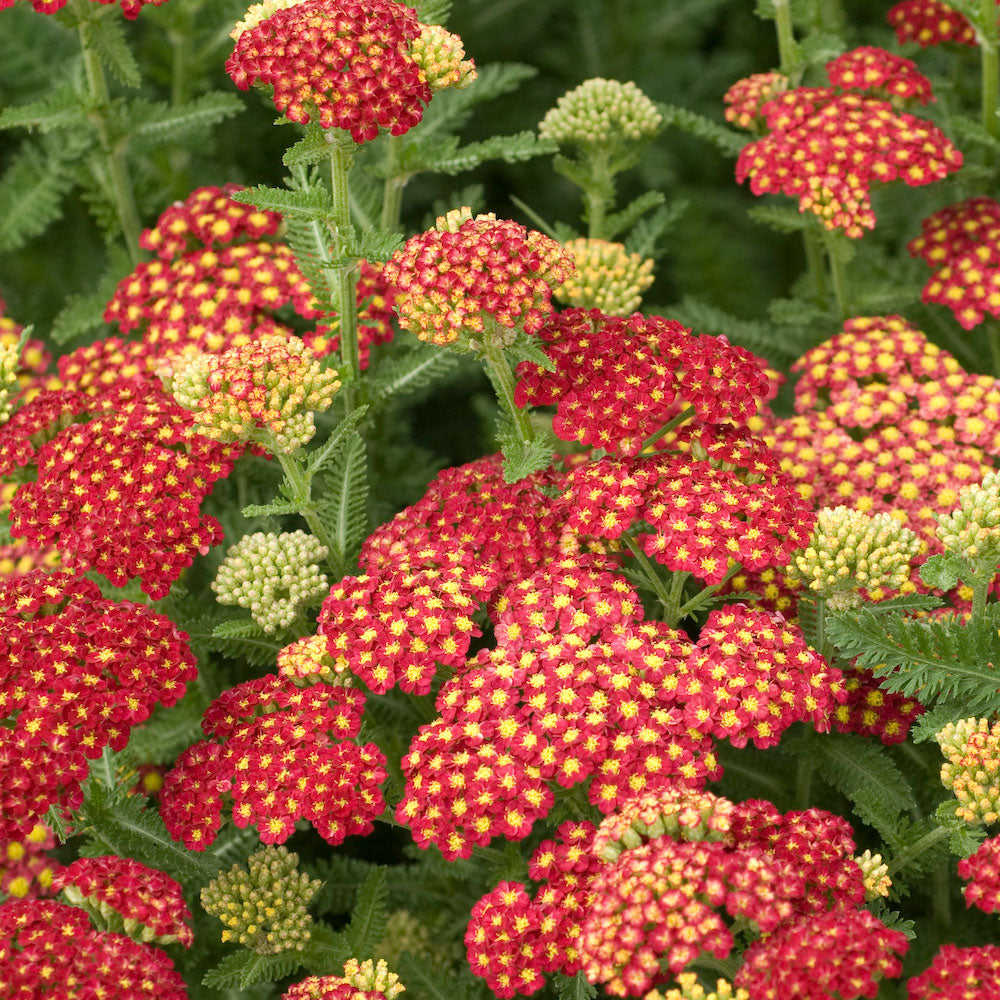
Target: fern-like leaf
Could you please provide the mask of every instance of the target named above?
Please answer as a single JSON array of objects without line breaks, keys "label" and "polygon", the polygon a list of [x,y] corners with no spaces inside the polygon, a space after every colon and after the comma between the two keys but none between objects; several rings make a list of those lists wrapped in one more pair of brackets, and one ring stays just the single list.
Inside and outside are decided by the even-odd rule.
[{"label": "fern-like leaf", "polygon": [[430,24],[443,25],[450,15],[452,7],[452,0],[423,0],[414,5],[421,24]]},{"label": "fern-like leaf", "polygon": [[24,142],[11,160],[8,168],[0,180],[0,252],[17,250],[33,237],[44,231],[60,214],[62,200],[74,185],[74,177],[70,161],[62,156],[56,144],[37,145],[33,142]]},{"label": "fern-like leaf", "polygon": [[317,185],[306,190],[291,190],[264,185],[263,184],[232,193],[233,200],[252,205],[262,210],[277,212],[286,218],[303,219],[309,221],[326,219],[332,211],[332,205],[329,194]]},{"label": "fern-like leaf", "polygon": [[121,18],[113,15],[109,16],[103,13],[89,20],[85,29],[91,46],[114,77],[123,85],[133,88],[140,86],[141,76],[139,66],[128,43]]},{"label": "fern-like leaf", "polygon": [[363,437],[354,431],[343,448],[330,463],[330,468],[324,477],[324,499],[317,512],[330,540],[333,550],[327,558],[340,575],[350,570],[360,547],[369,530],[367,511],[368,490],[366,448]]},{"label": "fern-like leaf", "polygon": [[307,479],[311,479],[326,468],[341,451],[350,444],[354,432],[362,422],[368,411],[368,405],[361,405],[338,424],[335,430],[327,439],[321,447],[309,455],[304,473]]},{"label": "fern-like leaf", "polygon": [[456,367],[458,362],[456,356],[437,347],[421,343],[403,355],[388,358],[380,363],[366,381],[365,390],[369,398],[379,405],[420,391],[438,381],[442,376]]},{"label": "fern-like leaf", "polygon": [[658,103],[657,107],[664,119],[665,126],[672,126],[704,140],[712,145],[723,154],[735,157],[748,142],[748,138],[739,132],[717,123],[706,117],[684,108]]},{"label": "fern-like leaf", "polygon": [[419,130],[422,142],[433,136],[438,137],[458,129],[468,121],[477,105],[515,91],[526,81],[537,75],[538,70],[530,65],[515,63],[492,63],[477,67],[477,79],[468,87],[460,90],[450,89],[440,92],[427,108]]},{"label": "fern-like leaf", "polygon": [[641,257],[656,259],[661,256],[665,249],[661,244],[662,237],[682,218],[688,207],[688,202],[682,199],[676,199],[668,205],[663,205],[650,215],[638,220],[625,242],[626,250],[630,253],[638,253]]},{"label": "fern-like leaf", "polygon": [[605,228],[606,238],[612,240],[621,233],[629,230],[645,215],[653,209],[665,204],[665,196],[660,191],[647,191],[635,198],[623,209],[608,216],[605,221]]},{"label": "fern-like leaf", "polygon": [[389,869],[385,866],[379,866],[370,871],[358,889],[356,902],[352,912],[351,919],[344,933],[351,955],[371,955],[385,935],[388,917],[386,902],[388,891],[388,875]]},{"label": "fern-like leaf", "polygon": [[316,912],[337,914],[349,912],[353,907],[360,885],[376,866],[373,862],[340,854],[332,854],[313,861],[308,867],[310,876],[321,879],[323,883],[311,905]]},{"label": "fern-like leaf", "polygon": [[795,209],[787,206],[762,204],[753,206],[747,210],[747,214],[752,220],[767,226],[777,233],[787,234],[804,231],[813,224],[810,216]]},{"label": "fern-like leaf", "polygon": [[470,972],[456,974],[443,970],[438,963],[404,950],[400,957],[398,967],[401,981],[405,982],[408,1000],[483,1000],[493,996],[482,979],[474,978]]},{"label": "fern-like leaf", "polygon": [[89,334],[105,330],[104,310],[115,289],[119,279],[131,270],[131,263],[123,249],[114,245],[109,248],[109,266],[93,291],[88,293],[70,296],[53,322],[51,337],[56,344],[63,345]]},{"label": "fern-like leaf", "polygon": [[224,639],[235,638],[256,638],[265,635],[263,627],[252,619],[233,619],[217,623],[212,630],[212,638],[220,638]]},{"label": "fern-like leaf", "polygon": [[242,112],[245,108],[237,96],[226,92],[212,91],[180,105],[173,105],[166,102],[134,101],[129,107],[130,129],[130,146],[133,151],[153,150],[180,137],[208,127]]},{"label": "fern-like leaf", "polygon": [[597,995],[596,987],[587,980],[582,971],[578,971],[576,975],[571,977],[563,974],[558,974],[555,979],[555,985],[559,1000],[594,1000]]},{"label": "fern-like leaf", "polygon": [[244,949],[228,956],[218,965],[208,971],[203,978],[202,985],[218,989],[237,988],[244,991],[255,984],[276,982],[294,973],[303,964],[302,953],[293,950],[267,955],[263,955]]},{"label": "fern-like leaf", "polygon": [[79,124],[80,119],[89,109],[83,97],[76,87],[68,83],[55,88],[40,100],[17,106],[5,108],[0,115],[0,129],[23,128],[36,129],[43,132],[69,124]]},{"label": "fern-like leaf", "polygon": [[318,308],[329,313],[336,313],[339,309],[339,294],[332,270],[335,264],[330,245],[331,235],[326,223],[314,218],[292,216],[286,217],[286,240],[295,257],[297,266],[309,285],[316,299]]}]

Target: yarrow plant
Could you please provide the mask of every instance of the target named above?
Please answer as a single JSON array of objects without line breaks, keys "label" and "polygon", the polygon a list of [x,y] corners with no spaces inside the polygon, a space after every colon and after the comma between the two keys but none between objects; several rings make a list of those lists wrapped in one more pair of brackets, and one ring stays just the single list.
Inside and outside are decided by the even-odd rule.
[{"label": "yarrow plant", "polygon": [[594,4],[452,4],[444,0],[263,0],[244,9],[192,0],[0,0],[0,441],[0,995],[11,1000],[199,1000],[238,995],[264,1000],[508,1000],[854,1000],[994,997],[1000,989],[1000,683],[1000,207],[1000,9],[993,0],[872,4],[636,1],[613,17]]}]

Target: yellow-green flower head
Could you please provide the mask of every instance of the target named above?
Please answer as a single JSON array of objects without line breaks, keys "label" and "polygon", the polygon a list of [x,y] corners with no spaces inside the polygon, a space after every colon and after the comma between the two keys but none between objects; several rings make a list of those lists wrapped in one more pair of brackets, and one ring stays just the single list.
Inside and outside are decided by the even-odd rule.
[{"label": "yellow-green flower head", "polygon": [[1000,720],[991,725],[987,719],[968,718],[945,726],[935,736],[946,759],[940,774],[942,783],[957,799],[956,816],[968,823],[979,825],[990,825],[1000,821]]},{"label": "yellow-green flower head", "polygon": [[236,40],[245,31],[253,28],[279,11],[296,5],[303,0],[264,0],[264,2],[256,3],[250,6],[243,20],[239,21],[230,33],[230,37]]},{"label": "yellow-green flower head", "polygon": [[282,846],[269,845],[248,857],[249,872],[238,865],[216,877],[201,891],[201,902],[204,909],[224,924],[223,941],[235,940],[241,945],[259,954],[272,954],[289,950],[302,951],[311,936],[312,919],[307,910],[308,904],[323,883],[297,870],[298,856]]},{"label": "yellow-green flower head", "polygon": [[273,453],[288,454],[307,443],[315,433],[314,413],[327,410],[341,384],[336,370],[324,368],[311,350],[297,337],[268,335],[250,343],[231,348],[220,355],[198,354],[169,379],[169,389],[179,404],[195,413],[197,431],[212,439],[229,442],[241,440],[261,444]]},{"label": "yellow-green flower head", "polygon": [[573,255],[577,272],[553,291],[553,297],[569,306],[587,309],[597,308],[607,315],[625,317],[639,308],[642,295],[653,282],[653,261],[627,251],[623,244],[592,238],[580,238],[565,242],[564,247]]},{"label": "yellow-green flower head", "polygon": [[[345,963],[343,976],[311,976],[289,988],[281,1000],[330,1000],[350,997],[354,1000],[392,1000],[405,990],[395,973],[390,973],[384,960],[379,960],[376,964],[370,959],[360,963],[352,957]],[[355,992],[344,991],[344,987],[352,987]]]},{"label": "yellow-green flower head", "polygon": [[853,859],[861,869],[866,893],[866,899],[872,900],[878,897],[884,897],[888,896],[892,883],[888,875],[888,867],[880,854],[872,854],[871,850],[866,850],[863,854]]},{"label": "yellow-green flower head", "polygon": [[616,140],[637,142],[651,138],[660,130],[663,122],[662,116],[653,103],[633,82],[623,82],[593,77],[559,98],[555,107],[548,111],[539,125],[539,135],[544,139],[550,139],[561,145],[606,146]]},{"label": "yellow-green flower head", "polygon": [[318,566],[328,555],[328,551],[315,537],[300,530],[290,533],[272,534],[257,532],[246,535],[228,551],[212,584],[219,604],[240,606],[248,610],[255,621],[268,633],[288,626],[302,608],[321,601],[328,591],[329,582]]},{"label": "yellow-green flower head", "polygon": [[0,423],[6,422],[9,418],[13,409],[12,398],[18,388],[18,369],[20,365],[21,352],[24,345],[24,337],[12,343],[0,343]]},{"label": "yellow-green flower head", "polygon": [[354,686],[354,675],[350,670],[344,656],[332,657],[328,651],[326,636],[317,634],[295,640],[277,652],[277,664],[279,676],[291,680],[296,686],[305,687],[320,682],[336,686],[349,687]]},{"label": "yellow-green flower head", "polygon": [[734,988],[731,983],[724,979],[718,979],[715,991],[707,992],[698,982],[696,973],[684,972],[677,975],[677,987],[664,991],[654,989],[645,995],[645,1000],[749,1000],[749,993],[743,988]]},{"label": "yellow-green flower head", "polygon": [[438,25],[421,25],[421,34],[412,44],[411,53],[433,93],[447,88],[464,89],[473,83],[477,75],[474,60],[464,60],[465,52],[461,37]]},{"label": "yellow-green flower head", "polygon": [[980,484],[972,484],[962,489],[959,494],[959,507],[950,513],[938,516],[937,536],[946,548],[968,560],[980,571],[993,569],[1000,560],[1000,476],[994,472],[987,472]]},{"label": "yellow-green flower head", "polygon": [[882,587],[898,589],[908,581],[910,562],[919,550],[919,538],[888,513],[871,515],[842,506],[820,510],[808,547],[795,554],[787,571],[790,581],[804,584],[820,598],[833,601],[836,606],[847,607],[861,603],[856,591],[861,587],[870,591]]}]

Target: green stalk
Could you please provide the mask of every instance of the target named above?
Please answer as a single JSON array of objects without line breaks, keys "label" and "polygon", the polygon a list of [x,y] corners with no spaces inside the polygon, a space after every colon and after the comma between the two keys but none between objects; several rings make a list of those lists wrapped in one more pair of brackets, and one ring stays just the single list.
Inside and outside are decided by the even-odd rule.
[{"label": "green stalk", "polygon": [[335,551],[330,539],[320,519],[312,507],[312,498],[311,494],[312,484],[311,478],[307,477],[303,469],[294,457],[269,447],[269,451],[277,457],[290,487],[293,499],[311,532],[331,554]]},{"label": "green stalk", "polygon": [[384,182],[380,224],[383,230],[387,232],[396,232],[400,226],[403,191],[409,179],[409,175],[396,173],[398,137],[390,136],[386,140],[386,154],[385,158],[386,178]]},{"label": "green stalk", "polygon": [[799,61],[791,16],[790,0],[773,0],[775,12],[775,21],[779,55],[780,71],[789,77],[792,88],[797,85],[797,81],[791,78],[796,75]]},{"label": "green stalk", "polygon": [[[357,407],[357,388],[360,377],[360,350],[359,346],[356,296],[357,280],[357,265],[351,261],[338,263],[334,269],[340,339],[341,374],[345,383],[342,390],[347,415]],[[351,222],[349,176],[356,146],[347,133],[339,129],[330,129],[325,136],[330,146],[331,187],[332,197],[331,229],[333,237],[333,255],[335,259],[343,258],[349,249],[349,238],[352,226]]]},{"label": "green stalk", "polygon": [[814,289],[816,304],[822,307],[826,307],[828,299],[825,262],[823,258],[823,250],[822,237],[810,227],[802,231],[809,275]]},{"label": "green stalk", "polygon": [[949,836],[949,832],[945,827],[937,826],[920,838],[908,848],[895,856],[888,864],[888,874],[891,875],[906,868],[908,864],[942,840]]},{"label": "green stalk", "polygon": [[502,347],[497,345],[491,331],[487,330],[483,342],[482,358],[488,375],[497,395],[498,400],[509,417],[522,443],[528,445],[534,442],[536,437],[530,418],[529,410],[518,407],[515,402],[515,377]]},{"label": "green stalk", "polygon": [[[676,609],[676,600],[667,591],[661,578],[648,558],[638,545],[635,539],[626,532],[622,536],[622,540],[635,558],[645,579],[658,598],[664,610],[663,620],[673,627],[680,619],[676,617],[670,621],[671,608]],[[674,583],[682,574],[677,574],[674,579]]]},{"label": "green stalk", "polygon": [[998,56],[998,24],[996,6],[994,0],[980,0],[980,8],[977,29],[981,60],[981,88],[982,125],[993,138],[1000,138],[1000,119],[998,119],[998,90],[1000,90],[1000,56]]},{"label": "green stalk", "polygon": [[703,606],[742,568],[742,564],[736,562],[728,569],[724,577],[719,583],[705,587],[679,608],[679,620],[696,611]]},{"label": "green stalk", "polygon": [[[108,112],[111,102],[107,81],[99,55],[91,43],[91,24],[95,13],[87,0],[70,0],[77,19],[78,32],[89,91],[94,105],[89,117],[97,132],[107,171],[107,180],[126,246],[133,264],[137,264],[141,259],[139,241],[142,227],[125,158],[126,141],[113,141]],[[95,15],[102,16],[102,11]]]},{"label": "green stalk", "polygon": [[835,240],[841,235],[830,231],[825,231],[824,235],[832,282],[838,314],[842,320],[848,318],[851,308],[850,304],[849,289],[845,263],[836,251]]},{"label": "green stalk", "polygon": [[689,405],[682,411],[646,439],[644,440],[641,451],[645,451],[650,448],[655,442],[678,426],[697,414],[694,405]]},{"label": "green stalk", "polygon": [[984,325],[989,343],[993,365],[993,374],[1000,377],[1000,327],[995,320],[988,318]]},{"label": "green stalk", "polygon": [[587,158],[588,170],[594,181],[584,189],[584,196],[589,239],[603,239],[607,208],[610,203],[608,192],[613,183],[608,152],[593,152]]}]

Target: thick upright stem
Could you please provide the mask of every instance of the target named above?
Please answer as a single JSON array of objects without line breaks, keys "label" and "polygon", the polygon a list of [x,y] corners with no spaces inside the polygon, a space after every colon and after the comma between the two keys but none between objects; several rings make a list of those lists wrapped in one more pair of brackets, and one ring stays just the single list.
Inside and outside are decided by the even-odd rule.
[{"label": "thick upright stem", "polygon": [[[638,545],[635,539],[627,533],[622,535],[622,540],[634,557],[639,566],[643,576],[656,594],[664,610],[662,618],[668,626],[675,626],[680,619],[676,612],[677,599],[673,597],[666,589],[662,580],[648,558]],[[675,581],[682,575],[678,574]]]},{"label": "thick upright stem", "polygon": [[380,222],[383,230],[389,232],[397,231],[400,225],[403,191],[409,179],[408,175],[396,172],[398,137],[390,136],[386,139],[386,151],[385,160],[386,178],[384,182]]},{"label": "thick upright stem", "polygon": [[[356,293],[357,283],[357,267],[353,261],[338,262],[334,268],[340,340],[341,373],[345,379],[343,394],[348,413],[353,412],[357,404],[357,384],[360,378],[360,355],[358,331]],[[327,134],[330,150],[332,204],[331,228],[333,237],[333,256],[338,259],[343,258],[349,248],[349,235],[351,231],[349,176],[355,150],[354,141],[341,130],[330,129]]]},{"label": "thick upright stem", "polygon": [[[508,415],[522,443],[526,445],[533,443],[537,437],[531,423],[529,410],[518,407],[515,402],[516,383],[514,374],[504,353],[503,348],[491,343],[483,348],[483,359],[490,379],[497,394],[498,400]],[[487,335],[487,340],[493,339]]]},{"label": "thick upright stem", "polygon": [[605,226],[607,209],[611,201],[608,196],[609,189],[613,190],[609,159],[607,152],[595,152],[589,156],[587,165],[593,181],[584,191],[588,232],[588,239],[605,239]]},{"label": "thick upright stem", "polygon": [[993,374],[1000,379],[1000,326],[997,321],[988,317],[984,325],[990,349],[993,366]]},{"label": "thick upright stem", "polygon": [[104,70],[97,52],[91,43],[90,18],[94,16],[87,0],[73,0],[74,11],[78,19],[78,31],[87,81],[94,108],[89,117],[97,132],[107,171],[107,182],[127,249],[133,262],[137,264],[141,260],[139,242],[142,227],[125,158],[125,143],[114,141],[108,117],[110,95]]},{"label": "thick upright stem", "polygon": [[[790,0],[773,0],[775,12],[775,21],[779,54],[780,71],[791,78],[796,72],[799,61],[796,52],[796,45],[791,17]],[[796,86],[796,81],[792,81],[792,85]]]},{"label": "thick upright stem", "polygon": [[826,270],[821,236],[811,228],[807,228],[803,233],[803,237],[808,269],[814,290],[816,304],[824,308],[827,306],[828,291],[826,279]]},{"label": "thick upright stem", "polygon": [[299,512],[306,522],[311,532],[330,553],[335,552],[331,541],[319,517],[311,508],[311,480],[307,478],[297,460],[289,455],[275,452],[294,497],[299,507]]},{"label": "thick upright stem", "polygon": [[995,0],[980,0],[980,10],[978,30],[978,38],[981,62],[981,91],[982,125],[992,137],[1000,137],[1000,119],[998,119],[998,90],[1000,90],[1000,53],[998,53],[998,21]]},{"label": "thick upright stem", "polygon": [[826,231],[825,239],[835,300],[839,316],[842,320],[848,318],[851,309],[849,293],[849,288],[845,264],[834,243],[840,234]]}]

